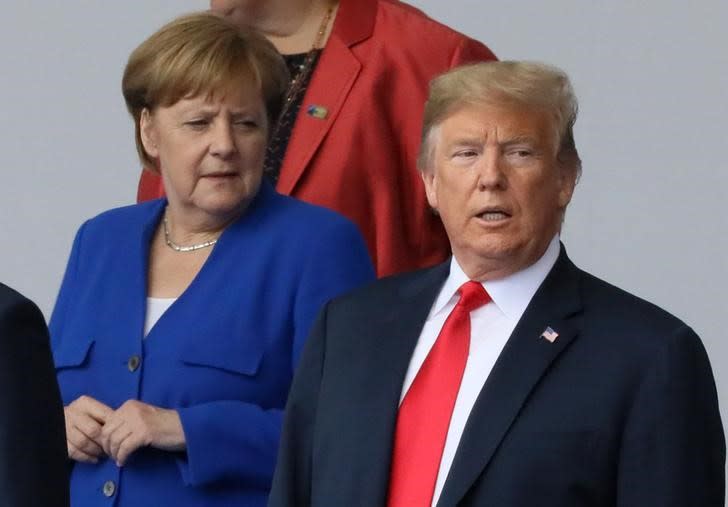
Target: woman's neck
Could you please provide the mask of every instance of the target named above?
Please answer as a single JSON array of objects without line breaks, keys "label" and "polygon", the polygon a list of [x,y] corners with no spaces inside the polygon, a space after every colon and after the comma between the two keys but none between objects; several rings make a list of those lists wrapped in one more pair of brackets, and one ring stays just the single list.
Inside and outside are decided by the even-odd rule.
[{"label": "woman's neck", "polygon": [[[242,24],[246,24],[260,31],[283,54],[291,54],[304,53],[310,51],[316,40],[319,32],[323,27],[325,31],[320,43],[324,45],[331,31],[338,6],[338,0],[267,0],[262,7],[257,1],[255,7],[251,7],[250,11],[241,10],[236,20]],[[333,11],[329,17],[328,11],[333,8]],[[324,28],[323,25],[328,16],[328,21]]]},{"label": "woman's neck", "polygon": [[217,239],[227,227],[239,217],[242,212],[236,211],[219,215],[212,215],[196,210],[187,210],[168,204],[163,217],[163,228],[166,228],[165,233],[173,243],[180,245],[186,245],[199,244]]}]

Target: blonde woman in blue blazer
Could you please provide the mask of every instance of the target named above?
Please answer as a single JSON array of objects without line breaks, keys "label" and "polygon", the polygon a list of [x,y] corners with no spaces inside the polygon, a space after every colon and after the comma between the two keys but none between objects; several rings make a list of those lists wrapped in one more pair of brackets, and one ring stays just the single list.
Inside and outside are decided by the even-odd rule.
[{"label": "blonde woman in blue blazer", "polygon": [[86,222],[77,233],[50,326],[55,365],[65,408],[68,454],[73,463],[70,482],[72,506],[264,506],[273,473],[283,411],[294,368],[314,317],[325,301],[374,277],[372,267],[359,231],[348,221],[332,212],[279,195],[261,177],[267,138],[279,111],[287,82],[285,66],[271,45],[260,36],[243,31],[210,14],[197,14],[173,20],[132,52],[123,80],[124,97],[135,121],[137,145],[143,164],[156,169],[164,180],[168,198],[109,211]]}]

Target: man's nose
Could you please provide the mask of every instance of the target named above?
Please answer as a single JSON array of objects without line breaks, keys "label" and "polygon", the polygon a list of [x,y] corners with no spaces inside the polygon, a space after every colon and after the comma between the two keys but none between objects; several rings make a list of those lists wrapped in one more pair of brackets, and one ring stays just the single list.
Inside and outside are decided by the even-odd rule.
[{"label": "man's nose", "polygon": [[506,176],[503,156],[499,147],[495,146],[491,147],[489,145],[485,150],[477,166],[478,176],[478,187],[482,190],[497,188],[505,188],[506,182]]}]

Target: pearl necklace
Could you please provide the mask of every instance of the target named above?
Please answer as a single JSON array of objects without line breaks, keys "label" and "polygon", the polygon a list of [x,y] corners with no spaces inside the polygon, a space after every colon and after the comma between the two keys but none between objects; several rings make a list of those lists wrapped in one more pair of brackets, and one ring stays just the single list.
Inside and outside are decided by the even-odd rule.
[{"label": "pearl necklace", "polygon": [[176,252],[189,252],[194,251],[212,246],[217,243],[218,239],[216,239],[197,244],[186,246],[179,245],[172,241],[170,237],[168,226],[166,215],[163,219],[163,229],[166,245]]}]

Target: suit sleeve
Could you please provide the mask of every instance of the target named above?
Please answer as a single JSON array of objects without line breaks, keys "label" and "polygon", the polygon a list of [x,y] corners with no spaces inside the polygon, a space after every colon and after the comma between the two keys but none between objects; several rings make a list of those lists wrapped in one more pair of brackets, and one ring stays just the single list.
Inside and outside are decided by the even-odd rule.
[{"label": "suit sleeve", "polygon": [[670,338],[669,343],[645,372],[640,388],[634,399],[623,435],[618,474],[618,507],[634,507],[652,505],[666,507],[723,507],[724,501],[726,447],[718,406],[716,387],[707,355],[699,338],[690,328],[682,327]]},{"label": "suit sleeve", "polygon": [[[187,443],[187,461],[179,461],[184,479],[189,485],[201,485],[227,478],[240,478],[264,488],[269,488],[274,470],[283,415],[282,409],[264,410],[261,406],[235,401],[219,401],[184,408],[179,411]],[[373,279],[373,269],[364,243],[355,227],[348,222],[341,221],[333,228],[322,229],[314,247],[309,253],[294,300],[291,365],[295,365],[318,312],[328,300]],[[291,372],[280,372],[285,376]]]},{"label": "suit sleeve", "polygon": [[68,481],[63,410],[50,352],[48,334],[42,314],[34,304],[27,299],[16,297],[10,304],[0,303],[0,489],[3,507],[59,507],[68,505]]},{"label": "suit sleeve", "polygon": [[282,431],[279,454],[268,507],[308,507],[311,502],[311,480],[313,435],[324,361],[326,340],[326,325],[328,309],[328,304],[319,316],[304,350],[299,366],[294,378],[286,407],[286,413]]}]

